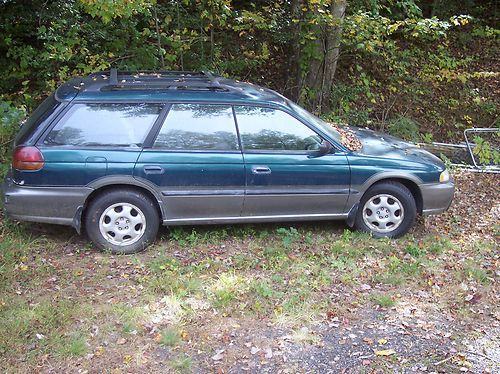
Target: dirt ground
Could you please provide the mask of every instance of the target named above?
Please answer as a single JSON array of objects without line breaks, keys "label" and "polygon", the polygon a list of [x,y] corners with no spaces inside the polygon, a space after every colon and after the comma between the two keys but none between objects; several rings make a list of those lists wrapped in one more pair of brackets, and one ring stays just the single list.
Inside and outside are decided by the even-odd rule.
[{"label": "dirt ground", "polygon": [[0,248],[0,370],[4,372],[79,373],[160,373],[164,372],[269,373],[443,373],[456,372],[489,373],[500,372],[499,250],[499,176],[455,171],[457,190],[453,205],[445,214],[421,219],[411,233],[399,240],[377,240],[349,230],[343,222],[323,222],[274,225],[249,225],[162,229],[154,246],[137,255],[115,256],[95,250],[84,237],[76,235],[71,229],[48,225],[20,225],[4,219]]}]

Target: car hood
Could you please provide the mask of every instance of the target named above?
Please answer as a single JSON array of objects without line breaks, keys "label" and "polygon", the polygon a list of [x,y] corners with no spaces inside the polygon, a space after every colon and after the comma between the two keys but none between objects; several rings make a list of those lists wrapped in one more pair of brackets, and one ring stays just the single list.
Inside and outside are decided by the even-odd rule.
[{"label": "car hood", "polygon": [[393,159],[402,159],[412,161],[430,163],[444,168],[444,163],[436,156],[427,151],[420,148],[415,144],[411,143],[390,135],[363,128],[353,127],[349,127],[359,139],[362,144],[362,149],[356,152],[357,154],[375,157],[379,157]]}]

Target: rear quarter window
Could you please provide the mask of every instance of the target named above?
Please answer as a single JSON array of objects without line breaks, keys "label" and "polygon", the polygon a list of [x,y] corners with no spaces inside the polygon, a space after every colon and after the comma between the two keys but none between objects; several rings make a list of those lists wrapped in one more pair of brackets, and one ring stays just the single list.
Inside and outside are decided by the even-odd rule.
[{"label": "rear quarter window", "polygon": [[38,127],[43,124],[48,117],[53,113],[60,104],[55,98],[53,94],[44,100],[29,117],[26,121],[21,127],[15,139],[14,144],[16,145],[25,143],[25,142]]},{"label": "rear quarter window", "polygon": [[90,104],[74,104],[64,115],[45,138],[44,144],[49,145],[90,146],[121,146],[128,147],[141,146],[154,123],[158,117],[162,108],[161,104],[122,104],[100,103]]}]

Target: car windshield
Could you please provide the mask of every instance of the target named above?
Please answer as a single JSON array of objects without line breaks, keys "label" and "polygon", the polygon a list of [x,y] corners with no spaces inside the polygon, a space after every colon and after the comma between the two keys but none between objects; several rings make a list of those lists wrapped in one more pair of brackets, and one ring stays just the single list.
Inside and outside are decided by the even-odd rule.
[{"label": "car windshield", "polygon": [[298,114],[303,118],[317,126],[323,130],[331,136],[338,142],[342,144],[342,138],[340,133],[330,124],[324,121],[288,99],[288,105]]}]

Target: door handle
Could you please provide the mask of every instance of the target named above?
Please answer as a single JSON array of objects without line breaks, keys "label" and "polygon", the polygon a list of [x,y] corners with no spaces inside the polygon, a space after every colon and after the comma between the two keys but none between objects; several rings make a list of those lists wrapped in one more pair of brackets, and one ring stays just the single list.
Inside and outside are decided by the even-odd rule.
[{"label": "door handle", "polygon": [[267,166],[252,166],[252,168],[251,169],[253,174],[271,174],[271,169]]},{"label": "door handle", "polygon": [[161,166],[157,165],[147,165],[143,167],[145,174],[163,174],[164,170]]}]

